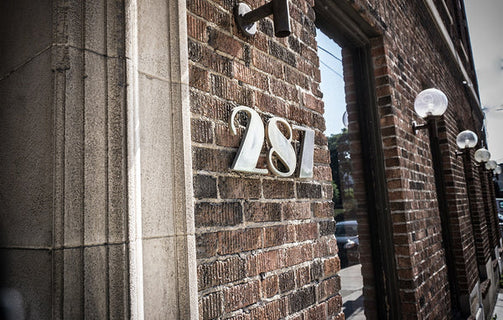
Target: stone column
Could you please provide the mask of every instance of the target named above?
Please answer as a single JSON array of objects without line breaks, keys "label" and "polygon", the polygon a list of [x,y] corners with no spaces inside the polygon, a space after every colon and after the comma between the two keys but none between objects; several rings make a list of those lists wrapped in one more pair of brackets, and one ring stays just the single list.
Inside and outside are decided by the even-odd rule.
[{"label": "stone column", "polygon": [[18,311],[29,319],[130,318],[155,318],[184,319],[197,318],[197,297],[192,209],[192,195],[186,49],[185,1],[45,1],[20,1],[3,1],[0,6],[2,30],[0,36],[2,43],[0,78],[1,115],[0,120],[0,200],[2,281],[1,287],[8,288],[23,300]]}]

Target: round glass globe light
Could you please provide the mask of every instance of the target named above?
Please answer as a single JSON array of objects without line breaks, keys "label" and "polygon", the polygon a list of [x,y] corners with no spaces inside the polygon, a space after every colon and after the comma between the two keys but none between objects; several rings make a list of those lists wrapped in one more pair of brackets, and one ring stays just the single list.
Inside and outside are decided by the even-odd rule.
[{"label": "round glass globe light", "polygon": [[448,100],[446,96],[443,92],[439,90],[434,88],[430,88],[422,91],[418,94],[414,102],[414,108],[416,112],[420,117],[425,118],[429,116],[440,116],[444,114],[447,108]]},{"label": "round glass globe light", "polygon": [[478,141],[478,138],[476,134],[472,131],[468,130],[464,130],[458,134],[456,141],[459,148],[460,149],[466,149],[475,147]]},{"label": "round glass globe light", "polygon": [[477,162],[482,163],[489,161],[489,160],[491,156],[490,152],[486,149],[484,148],[480,148],[475,152],[474,157]]},{"label": "round glass globe light", "polygon": [[491,160],[489,160],[486,164],[486,166],[485,164],[487,170],[495,170],[498,166],[496,162],[497,161]]},{"label": "round glass globe light", "polygon": [[494,169],[494,173],[497,175],[501,174],[502,173],[502,169],[499,165]]},{"label": "round glass globe light", "polygon": [[342,117],[342,122],[345,128],[348,128],[348,115],[347,111],[345,111]]}]

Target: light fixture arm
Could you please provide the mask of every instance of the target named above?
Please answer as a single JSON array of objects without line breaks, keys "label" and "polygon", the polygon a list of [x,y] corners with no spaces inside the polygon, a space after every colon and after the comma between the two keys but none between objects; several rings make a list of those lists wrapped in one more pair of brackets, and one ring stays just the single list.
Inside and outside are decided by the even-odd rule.
[{"label": "light fixture arm", "polygon": [[420,125],[415,121],[413,121],[412,124],[412,126],[414,134],[417,134],[417,131],[424,129],[428,127],[428,124],[427,123]]},{"label": "light fixture arm", "polygon": [[273,14],[273,1],[270,2],[265,4],[260,7],[245,14],[241,16],[240,15],[241,23],[247,25],[252,24],[272,14]]},{"label": "light fixture arm", "polygon": [[245,3],[238,3],[235,9],[234,13],[237,24],[245,35],[250,36],[254,35],[256,32],[256,22],[272,14],[273,16],[275,36],[278,37],[288,37],[291,33],[288,0],[273,0],[260,7],[253,10]]},{"label": "light fixture arm", "polygon": [[438,119],[441,117],[435,116],[429,116],[425,119],[426,123],[420,125],[416,123],[418,122],[413,121],[412,125],[413,133],[417,135],[417,131],[425,129],[428,129],[430,137],[435,138],[438,136]]}]

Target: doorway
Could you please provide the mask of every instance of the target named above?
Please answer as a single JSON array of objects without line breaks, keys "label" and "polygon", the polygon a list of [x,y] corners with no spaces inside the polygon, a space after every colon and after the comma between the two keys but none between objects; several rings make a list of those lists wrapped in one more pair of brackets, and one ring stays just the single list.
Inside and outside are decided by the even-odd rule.
[{"label": "doorway", "polygon": [[[316,14],[316,25],[320,34],[327,36],[336,46],[340,46],[340,57],[337,50],[324,48],[325,44],[320,40],[321,47],[339,58],[340,68],[327,62],[323,56],[322,49],[318,48],[322,78],[325,63],[344,77],[343,90],[345,97],[344,102],[336,102],[339,115],[330,116],[331,102],[325,101],[325,112],[329,113],[326,119],[329,141],[335,140],[337,152],[332,156],[332,172],[334,180],[334,217],[341,234],[345,234],[353,243],[346,241],[348,249],[357,248],[351,255],[340,251],[341,267],[340,277],[342,286],[347,282],[354,287],[340,289],[344,304],[350,301],[354,308],[345,310],[346,317],[352,319],[399,319],[401,315],[398,282],[396,272],[392,225],[387,192],[383,150],[376,96],[373,57],[371,53],[380,51],[375,49],[382,45],[379,33],[365,22],[346,1],[316,0],[314,9]],[[343,124],[333,132],[329,131],[333,122]],[[347,224],[356,227],[350,232],[345,231]],[[334,91],[336,86],[331,86],[324,91]],[[358,269],[350,274],[346,272],[351,268]]]},{"label": "doorway", "polygon": [[323,99],[325,107],[324,114],[326,125],[325,134],[328,140],[328,147],[330,152],[333,194],[332,200],[334,204],[334,218],[336,222],[335,236],[337,240],[338,252],[341,265],[341,270],[339,274],[341,278],[341,293],[343,301],[343,309],[346,319],[365,319],[363,305],[363,282],[359,251],[359,242],[357,214],[357,200],[354,193],[354,182],[351,161],[350,131],[354,127],[349,125],[349,119],[346,107],[346,100],[341,47],[318,28],[316,37],[320,64],[321,80],[320,89],[323,94]]}]

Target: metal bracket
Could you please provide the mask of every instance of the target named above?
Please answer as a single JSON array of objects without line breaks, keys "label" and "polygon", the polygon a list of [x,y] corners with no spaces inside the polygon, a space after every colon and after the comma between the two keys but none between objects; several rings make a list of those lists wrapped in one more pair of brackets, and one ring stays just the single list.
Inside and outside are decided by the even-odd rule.
[{"label": "metal bracket", "polygon": [[246,3],[239,3],[235,8],[234,12],[236,23],[244,34],[248,36],[253,36],[257,31],[255,22],[260,20],[272,14],[273,14],[275,37],[288,37],[291,33],[288,0],[272,0],[272,1],[254,10],[252,10]]},{"label": "metal bracket", "polygon": [[414,135],[416,135],[419,130],[423,129],[428,127],[428,124],[424,124],[420,125],[415,121],[412,122],[412,127]]}]

